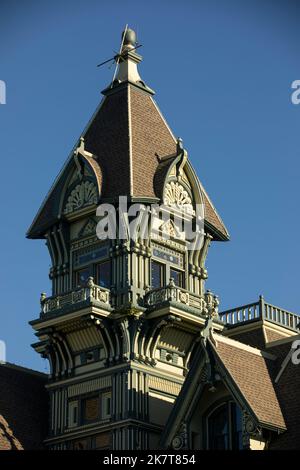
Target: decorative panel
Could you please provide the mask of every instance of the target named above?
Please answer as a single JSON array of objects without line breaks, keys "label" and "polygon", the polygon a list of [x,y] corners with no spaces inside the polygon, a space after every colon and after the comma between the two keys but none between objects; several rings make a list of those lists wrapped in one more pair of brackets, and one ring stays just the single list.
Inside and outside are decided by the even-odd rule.
[{"label": "decorative panel", "polygon": [[176,206],[180,208],[184,208],[188,212],[192,214],[194,212],[193,209],[192,200],[189,194],[181,184],[177,182],[172,181],[167,183],[165,188],[164,197],[164,201],[166,205],[171,206]]},{"label": "decorative panel", "polygon": [[164,246],[153,244],[153,249],[152,253],[154,257],[164,260],[180,268],[183,268],[184,264],[184,256],[183,254]]},{"label": "decorative panel", "polygon": [[189,349],[192,343],[194,336],[187,333],[178,329],[172,328],[166,328],[163,332],[160,338],[159,343],[160,346],[167,349],[184,353]]},{"label": "decorative panel", "polygon": [[181,384],[180,384],[173,382],[157,377],[151,376],[149,379],[149,388],[157,390],[177,396],[179,393],[181,389]]},{"label": "decorative panel", "polygon": [[69,398],[88,393],[111,387],[111,376],[104,376],[106,377],[101,377],[93,380],[87,381],[74,385],[68,387],[68,396]]},{"label": "decorative panel", "polygon": [[109,251],[109,250],[108,246],[91,245],[91,246],[80,249],[73,252],[73,267],[76,268],[102,259],[108,257]]},{"label": "decorative panel", "polygon": [[68,198],[64,211],[65,214],[69,214],[86,206],[96,204],[98,203],[97,189],[94,183],[89,181],[84,181],[77,185],[71,192]]},{"label": "decorative panel", "polygon": [[83,329],[67,334],[67,340],[73,352],[76,352],[94,347],[99,347],[103,345],[102,339],[100,334],[98,330],[93,326]]}]

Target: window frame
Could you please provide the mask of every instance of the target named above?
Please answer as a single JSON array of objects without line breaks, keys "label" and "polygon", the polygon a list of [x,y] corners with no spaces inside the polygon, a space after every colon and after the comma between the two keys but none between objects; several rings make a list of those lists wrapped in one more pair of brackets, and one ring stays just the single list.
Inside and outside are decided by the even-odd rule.
[{"label": "window frame", "polygon": [[[111,391],[106,391],[108,392],[103,392],[101,395],[101,418],[102,420],[109,419],[111,418],[112,410],[112,396]],[[108,399],[109,401],[109,412],[108,412],[105,410]]]},{"label": "window frame", "polygon": [[[228,449],[224,449],[227,450],[239,450],[239,448],[233,449],[233,434],[236,433],[232,420],[232,405],[238,408],[242,411],[238,403],[232,398],[223,399],[213,404],[205,413],[203,417],[203,428],[204,432],[203,435],[203,439],[204,449],[209,450],[214,450],[216,449],[211,449],[209,439],[210,439],[209,430],[209,419],[212,415],[217,410],[223,406],[226,406],[226,410],[228,422]],[[243,444],[242,444],[240,449],[243,449]]]},{"label": "window frame", "polygon": [[77,249],[72,251],[71,262],[72,268],[70,271],[70,282],[74,289],[81,287],[86,287],[78,282],[78,274],[82,271],[88,269],[90,273],[89,275],[93,277],[96,284],[97,284],[96,280],[97,276],[97,266],[102,263],[109,262],[110,264],[110,287],[106,289],[111,289],[112,285],[113,278],[112,263],[112,259],[109,253],[109,245],[107,244],[101,245],[93,243],[92,246],[94,247],[92,252],[96,251],[102,248],[108,250],[103,256],[91,261],[87,262],[74,266],[74,253],[80,250]]},{"label": "window frame", "polygon": [[[164,260],[158,256],[152,255],[151,259],[150,268],[150,285],[151,289],[161,288],[169,284],[169,282],[172,276],[171,275],[171,270],[175,271],[181,274],[182,284],[182,286],[176,286],[182,289],[186,289],[186,285],[187,275],[186,270],[182,267],[179,266],[171,261],[167,260]],[[162,285],[159,287],[153,287],[152,282],[152,263],[155,263],[160,265],[163,266],[163,278]],[[154,248],[158,249],[157,247]]]},{"label": "window frame", "polygon": [[[176,286],[177,287],[184,289],[185,289],[185,274],[183,270],[173,268],[173,266],[171,266],[169,267],[170,273],[170,279],[173,278]],[[177,273],[180,274],[181,278],[181,285],[176,284],[175,280],[171,274],[172,271]]]},{"label": "window frame", "polygon": [[[73,400],[69,400],[68,405],[68,428],[70,428],[70,429],[78,426],[79,416],[79,400],[75,399],[76,400],[72,399]],[[74,417],[74,413],[76,416],[77,417]],[[73,412],[75,412],[76,409],[76,413]]]},{"label": "window frame", "polygon": [[[158,289],[162,288],[165,284],[166,282],[166,264],[155,259],[151,259],[151,267],[150,265],[151,273],[151,288],[154,289]],[[154,287],[152,283],[153,276],[152,275],[152,268],[154,264],[158,266],[159,266],[160,272],[160,286],[158,286]]]},{"label": "window frame", "polygon": [[[73,397],[68,400],[68,408],[67,427],[71,429],[77,427],[86,426],[91,424],[100,423],[105,420],[110,420],[112,415],[112,393],[111,389],[106,388],[98,392],[92,392],[80,395]],[[99,416],[96,420],[86,421],[84,418],[84,404],[85,400],[97,397],[99,400]],[[108,397],[110,400],[110,413],[104,413],[104,401],[105,403]],[[69,413],[73,411],[73,407],[77,408],[76,416],[77,420],[71,423],[71,417]]]},{"label": "window frame", "polygon": [[[101,287],[105,289],[111,289],[112,283],[112,267],[111,258],[107,258],[98,262],[93,265],[93,268],[95,283]],[[98,270],[101,265],[103,265],[104,264],[108,264],[109,268],[109,287],[105,286],[101,286],[99,276],[99,272]]]},{"label": "window frame", "polygon": [[85,271],[89,271],[89,276],[92,276],[93,270],[91,265],[87,265],[87,266],[81,268],[75,271],[74,270],[75,276],[75,281],[76,285],[75,288],[80,287],[80,288],[85,287],[86,287],[86,283],[84,284],[80,282],[79,278],[80,272]]},{"label": "window frame", "polygon": [[[80,416],[79,425],[82,426],[96,423],[101,421],[101,393],[96,393],[98,394],[91,394],[84,396],[83,397],[79,399],[80,411]],[[85,409],[84,404],[87,400],[97,398],[98,400],[98,418],[97,418],[93,420],[88,420],[84,419],[84,417]]]}]

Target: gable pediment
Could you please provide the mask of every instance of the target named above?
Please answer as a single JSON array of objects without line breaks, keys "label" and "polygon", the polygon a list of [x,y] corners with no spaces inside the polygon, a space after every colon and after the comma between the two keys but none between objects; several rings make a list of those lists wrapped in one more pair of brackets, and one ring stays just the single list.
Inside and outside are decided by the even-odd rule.
[{"label": "gable pediment", "polygon": [[78,184],[73,188],[69,194],[63,210],[64,215],[70,214],[91,205],[97,204],[98,200],[98,195],[96,186],[93,182],[89,180],[85,180]]}]

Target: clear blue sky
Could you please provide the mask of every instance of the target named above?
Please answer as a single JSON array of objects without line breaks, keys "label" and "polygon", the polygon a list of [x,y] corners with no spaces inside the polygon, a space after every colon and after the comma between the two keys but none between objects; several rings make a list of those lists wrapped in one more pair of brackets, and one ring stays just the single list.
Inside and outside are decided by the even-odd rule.
[{"label": "clear blue sky", "polygon": [[300,42],[300,2],[253,1],[134,1],[28,1],[0,0],[0,78],[7,84],[7,105],[0,105],[1,159],[1,204],[0,339],[6,340],[8,361],[43,370],[46,365],[30,347],[35,338],[28,322],[39,315],[39,295],[41,291],[51,292],[48,278],[49,256],[43,241],[26,240],[25,233],[50,186],[100,100],[100,92],[110,81],[113,71],[105,67],[96,69],[96,64],[112,55],[119,46],[121,31],[126,23],[137,30],[144,60],[140,67],[141,76],[156,92],[156,99],[175,134],[182,137],[192,163],[229,230],[232,240],[227,243],[216,243],[211,248],[207,263],[209,275],[207,287],[220,295],[221,309],[255,301],[262,292],[268,301],[296,312],[300,311],[299,284],[300,252],[299,247],[300,107],[292,104],[290,98],[292,81],[300,78],[299,46]]}]

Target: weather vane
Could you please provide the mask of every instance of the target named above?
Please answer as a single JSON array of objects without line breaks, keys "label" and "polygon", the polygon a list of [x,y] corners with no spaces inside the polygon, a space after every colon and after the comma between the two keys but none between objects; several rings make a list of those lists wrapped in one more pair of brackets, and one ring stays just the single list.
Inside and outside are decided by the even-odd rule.
[{"label": "weather vane", "polygon": [[137,43],[136,36],[135,32],[128,28],[128,24],[126,24],[125,28],[122,34],[121,46],[118,53],[114,56],[104,61],[96,66],[99,67],[109,63],[110,62],[115,63],[116,65],[112,81],[112,85],[114,82],[118,68],[119,63],[124,60],[125,60],[125,56],[127,52],[135,50],[143,45]]}]

